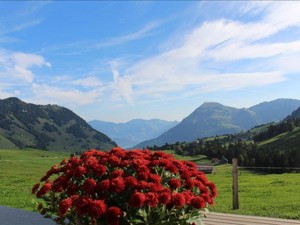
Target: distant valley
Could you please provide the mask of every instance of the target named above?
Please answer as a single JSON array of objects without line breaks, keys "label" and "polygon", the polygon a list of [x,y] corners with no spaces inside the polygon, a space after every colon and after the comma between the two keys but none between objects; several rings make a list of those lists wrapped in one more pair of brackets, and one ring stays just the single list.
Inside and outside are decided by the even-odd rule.
[{"label": "distant valley", "polygon": [[176,121],[168,121],[157,119],[146,120],[140,119],[135,119],[125,123],[116,123],[103,121],[95,120],[88,122],[93,128],[101,132],[106,134],[120,146],[124,148],[128,148],[136,145],[146,140],[152,139],[157,137],[179,123]]}]

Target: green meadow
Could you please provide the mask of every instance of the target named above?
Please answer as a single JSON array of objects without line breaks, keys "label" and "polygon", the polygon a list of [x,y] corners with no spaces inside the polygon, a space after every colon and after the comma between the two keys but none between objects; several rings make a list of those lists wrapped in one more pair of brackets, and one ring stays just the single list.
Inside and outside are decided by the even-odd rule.
[{"label": "green meadow", "polygon": [[239,210],[232,210],[232,169],[231,165],[225,165],[216,167],[216,173],[207,175],[208,178],[216,184],[219,193],[214,206],[209,208],[210,211],[218,212],[260,216],[284,218],[289,219],[300,219],[300,173],[267,174],[261,173],[261,171],[252,171],[239,169],[238,173],[239,193]]},{"label": "green meadow", "polygon": [[[210,211],[219,212],[284,218],[296,219],[300,219],[300,173],[270,174],[264,174],[253,171],[239,170],[239,195],[240,209],[232,211],[232,170],[230,165],[216,167],[216,173],[207,175],[209,179],[215,183],[218,189],[219,195],[215,202],[215,206],[209,208]],[[34,150],[0,150],[0,205],[34,211],[36,206],[36,199],[31,194],[31,189],[52,165],[60,163],[65,158],[69,157],[69,153],[62,153]],[[202,159],[206,162],[208,161],[202,155],[197,158],[187,158],[191,160],[198,162]]]},{"label": "green meadow", "polygon": [[36,200],[31,193],[32,186],[39,181],[40,178],[50,169],[52,165],[60,163],[64,158],[69,157],[69,154],[36,150],[0,150],[0,205],[12,207],[34,211],[36,204],[35,205]]}]

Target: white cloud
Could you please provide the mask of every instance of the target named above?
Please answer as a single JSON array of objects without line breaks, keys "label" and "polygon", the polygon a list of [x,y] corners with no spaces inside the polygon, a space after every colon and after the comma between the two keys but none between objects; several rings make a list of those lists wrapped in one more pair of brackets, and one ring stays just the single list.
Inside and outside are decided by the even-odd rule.
[{"label": "white cloud", "polygon": [[136,40],[150,36],[154,34],[156,32],[152,31],[163,24],[163,22],[152,22],[148,24],[140,30],[136,32],[130,33],[120,37],[113,38],[102,43],[97,44],[92,47],[95,48],[101,48],[114,46],[124,44],[124,43]]},{"label": "white cloud", "polygon": [[104,84],[96,77],[94,76],[89,76],[84,78],[78,79],[77,79],[71,82],[73,84],[81,86],[87,88],[98,88],[96,87],[100,88],[103,87]]},{"label": "white cloud", "polygon": [[102,95],[102,90],[96,90],[82,91],[78,89],[66,88],[67,87],[62,88],[46,85],[48,84],[39,84],[35,83],[32,85],[32,89],[34,96],[32,99],[37,103],[52,103],[66,105],[84,105],[92,103],[94,103],[100,100]]},{"label": "white cloud", "polygon": [[34,75],[31,69],[33,67],[43,67],[41,66],[51,67],[51,64],[45,60],[42,56],[38,55],[19,52],[13,52],[2,49],[1,51],[0,49],[0,78],[5,78],[9,80],[21,82],[33,83]]},{"label": "white cloud", "polygon": [[[184,36],[183,41],[178,47],[170,49],[158,55],[147,58],[129,66],[124,71],[119,71],[112,67],[112,72],[114,75],[113,89],[120,91],[113,94],[115,100],[124,100],[131,103],[138,100],[148,99],[150,95],[154,98],[165,98],[170,94],[179,98],[182,93],[189,93],[198,94],[206,92],[219,91],[227,91],[252,87],[257,87],[285,81],[285,71],[280,70],[275,66],[269,66],[267,70],[260,71],[255,67],[249,70],[249,68],[243,72],[243,67],[238,64],[239,60],[246,59],[258,60],[262,58],[279,57],[300,53],[300,40],[281,42],[264,41],[281,32],[285,32],[287,28],[300,27],[300,14],[295,13],[300,11],[300,2],[279,3],[263,4],[263,10],[256,10],[257,14],[263,11],[266,15],[256,22],[246,22],[221,19],[215,21],[205,22]],[[229,61],[238,65],[241,71],[237,73],[224,73],[223,70],[218,71],[218,66],[228,66],[220,61]],[[209,62],[215,66],[214,72],[209,72],[210,68],[205,65]],[[248,13],[250,9],[244,9]]]}]

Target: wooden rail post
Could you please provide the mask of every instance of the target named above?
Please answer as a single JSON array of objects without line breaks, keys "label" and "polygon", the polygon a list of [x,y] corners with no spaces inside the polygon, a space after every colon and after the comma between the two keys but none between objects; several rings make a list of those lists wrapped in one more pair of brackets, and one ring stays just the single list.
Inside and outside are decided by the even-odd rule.
[{"label": "wooden rail post", "polygon": [[239,209],[239,205],[238,192],[238,167],[237,158],[233,158],[232,161],[232,165],[233,181],[232,187],[233,195],[233,210]]}]

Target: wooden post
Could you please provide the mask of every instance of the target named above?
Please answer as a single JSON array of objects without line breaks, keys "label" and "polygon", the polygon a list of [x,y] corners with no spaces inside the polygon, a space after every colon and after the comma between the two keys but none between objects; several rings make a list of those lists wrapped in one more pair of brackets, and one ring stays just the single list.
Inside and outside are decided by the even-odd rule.
[{"label": "wooden post", "polygon": [[238,167],[237,158],[233,158],[232,160],[232,164],[233,180],[232,191],[233,189],[233,210],[239,209],[238,191]]}]

